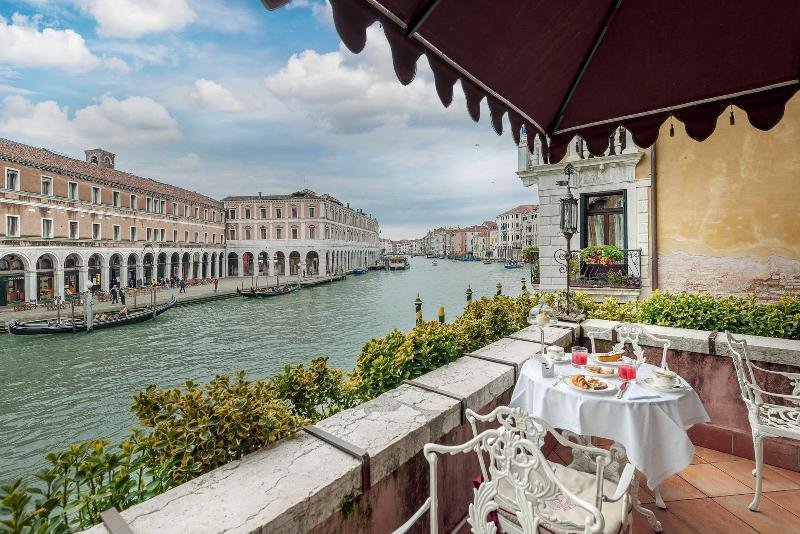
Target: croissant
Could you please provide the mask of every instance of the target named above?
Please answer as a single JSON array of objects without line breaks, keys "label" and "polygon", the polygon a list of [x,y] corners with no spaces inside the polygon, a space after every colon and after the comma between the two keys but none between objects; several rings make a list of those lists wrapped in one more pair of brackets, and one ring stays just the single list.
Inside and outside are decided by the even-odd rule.
[{"label": "croissant", "polygon": [[574,385],[582,389],[589,389],[589,385],[584,375],[574,375],[571,380]]}]

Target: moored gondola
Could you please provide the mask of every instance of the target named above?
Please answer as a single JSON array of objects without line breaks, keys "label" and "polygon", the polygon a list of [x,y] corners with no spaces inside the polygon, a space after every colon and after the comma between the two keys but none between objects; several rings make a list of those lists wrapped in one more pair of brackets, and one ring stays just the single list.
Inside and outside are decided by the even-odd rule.
[{"label": "moored gondola", "polygon": [[[54,334],[64,333],[83,332],[87,330],[86,320],[82,319],[76,320],[73,327],[72,319],[67,319],[60,322],[54,320],[21,322],[13,321],[8,324],[8,330],[10,334],[21,335]],[[97,330],[142,322],[153,318],[154,312],[152,308],[138,308],[124,315],[119,313],[109,314],[99,313],[95,314],[92,328]],[[168,302],[155,306],[155,316],[159,315],[174,306],[177,301],[174,296]]]},{"label": "moored gondola", "polygon": [[275,286],[267,288],[254,288],[247,291],[240,291],[237,287],[237,290],[243,297],[252,298],[273,297],[287,294],[300,289],[301,285],[297,284],[292,285],[286,285],[277,287]]}]

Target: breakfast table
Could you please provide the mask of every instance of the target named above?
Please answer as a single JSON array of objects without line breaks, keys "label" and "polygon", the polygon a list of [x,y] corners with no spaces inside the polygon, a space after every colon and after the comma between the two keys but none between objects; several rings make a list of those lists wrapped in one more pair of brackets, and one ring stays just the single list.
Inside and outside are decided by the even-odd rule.
[{"label": "breakfast table", "polygon": [[[569,375],[586,374],[584,369],[574,367],[567,357],[564,362],[551,364],[554,376],[548,376],[540,362],[531,358],[523,365],[512,395],[510,406],[522,409],[565,431],[564,435],[582,444],[589,444],[592,436],[606,438],[616,442],[610,447],[614,461],[606,468],[611,478],[618,477],[626,462],[632,463],[647,479],[647,486],[654,491],[660,483],[687,467],[693,459],[694,447],[686,431],[695,424],[710,421],[709,417],[696,392],[681,377],[673,390],[665,390],[652,385],[653,371],[660,368],[643,362],[638,368],[636,381],[629,382],[622,396],[618,398],[622,383],[616,375],[603,377],[609,387],[599,391],[584,391],[572,384]],[[646,516],[653,528],[660,532],[660,525],[652,512],[642,507],[635,497],[633,507]],[[593,461],[587,457],[573,457],[572,468],[593,471]]]}]

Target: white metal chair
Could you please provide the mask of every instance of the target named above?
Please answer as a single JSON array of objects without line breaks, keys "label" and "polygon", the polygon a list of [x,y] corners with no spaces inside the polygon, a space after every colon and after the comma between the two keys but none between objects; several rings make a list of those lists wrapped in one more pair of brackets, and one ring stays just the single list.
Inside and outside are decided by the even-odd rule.
[{"label": "white metal chair", "polygon": [[[609,452],[599,448],[580,446],[562,437],[546,422],[517,410],[504,407],[484,417],[467,410],[474,429],[476,420],[502,419],[502,427],[484,431],[462,445],[451,446],[426,444],[423,452],[430,465],[430,495],[423,505],[395,534],[405,533],[428,511],[431,534],[438,533],[438,514],[436,470],[438,454],[478,453],[484,480],[474,492],[474,501],[469,507],[467,520],[475,534],[495,534],[496,524],[486,517],[496,511],[501,530],[515,534],[536,534],[544,530],[556,533],[632,533],[631,491],[636,470],[628,463],[617,485],[603,478],[603,472],[610,459]],[[597,469],[593,475],[550,462],[545,458],[538,445],[548,431],[563,445],[579,449],[597,458]],[[488,454],[488,463],[483,459]]]},{"label": "white metal chair", "polygon": [[[753,438],[756,466],[753,473],[756,478],[755,496],[749,507],[751,511],[759,511],[762,489],[763,451],[763,439],[767,436],[800,440],[800,373],[781,372],[760,367],[752,363],[749,356],[746,340],[736,338],[726,331],[726,336],[739,383],[742,398],[747,408]],[[767,374],[782,376],[788,380],[792,387],[792,394],[783,394],[766,391],[760,388],[755,378],[754,369]],[[787,403],[782,405],[764,402],[764,396],[782,399]]]},{"label": "white metal chair", "polygon": [[621,350],[625,348],[626,343],[630,343],[634,354],[639,362],[645,362],[643,350],[639,342],[640,338],[646,339],[655,345],[662,347],[662,356],[661,367],[668,370],[667,353],[671,343],[669,340],[656,337],[646,330],[643,326],[633,323],[620,323],[608,329],[599,329],[587,332],[586,336],[590,339],[592,352],[596,352],[595,347],[595,339],[600,336],[612,335],[616,331],[618,341],[613,347],[613,351]]}]

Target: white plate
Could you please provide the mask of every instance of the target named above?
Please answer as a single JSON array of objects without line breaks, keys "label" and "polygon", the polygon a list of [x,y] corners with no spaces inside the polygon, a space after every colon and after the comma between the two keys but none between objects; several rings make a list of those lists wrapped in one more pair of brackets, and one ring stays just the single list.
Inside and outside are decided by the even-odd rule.
[{"label": "white plate", "polygon": [[[594,357],[590,356],[589,359],[590,362],[595,365],[606,366],[613,366],[615,367],[626,363],[626,361],[623,359],[613,362],[606,362],[598,360]],[[631,363],[630,360],[627,363]]]},{"label": "white plate", "polygon": [[682,392],[687,391],[691,388],[689,386],[683,383],[683,381],[679,381],[679,384],[669,387],[665,387],[655,384],[652,377],[648,377],[643,380],[642,384],[659,391],[668,392]]},{"label": "white plate", "polygon": [[606,380],[602,379],[601,380],[606,383],[608,387],[604,389],[583,389],[579,387],[572,384],[571,377],[576,375],[566,375],[564,381],[566,385],[574,390],[585,393],[605,394],[613,392],[617,389],[615,384],[611,383]]},{"label": "white plate", "polygon": [[[589,375],[594,377],[605,378],[613,378],[617,377],[617,371],[616,366],[603,365],[597,364],[591,364],[588,366],[584,366],[583,369],[584,374]],[[610,369],[614,372],[611,374],[606,374],[596,373],[591,371],[586,367],[590,366],[605,367]]]}]

